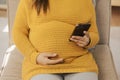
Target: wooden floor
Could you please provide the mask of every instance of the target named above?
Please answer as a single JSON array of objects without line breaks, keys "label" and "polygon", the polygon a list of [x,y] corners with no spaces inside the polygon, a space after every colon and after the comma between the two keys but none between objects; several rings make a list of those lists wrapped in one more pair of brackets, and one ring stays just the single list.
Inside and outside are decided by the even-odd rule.
[{"label": "wooden floor", "polygon": [[114,26],[120,26],[120,7],[112,7],[112,12],[111,25]]}]

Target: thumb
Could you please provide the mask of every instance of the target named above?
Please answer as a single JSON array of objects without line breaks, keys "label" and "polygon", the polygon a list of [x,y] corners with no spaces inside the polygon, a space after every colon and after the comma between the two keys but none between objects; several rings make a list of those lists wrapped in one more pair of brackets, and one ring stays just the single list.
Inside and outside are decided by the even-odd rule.
[{"label": "thumb", "polygon": [[89,37],[89,33],[86,31],[84,31],[84,34],[88,37]]},{"label": "thumb", "polygon": [[55,54],[49,53],[48,53],[43,56],[48,57],[54,57],[58,55],[54,53]]}]

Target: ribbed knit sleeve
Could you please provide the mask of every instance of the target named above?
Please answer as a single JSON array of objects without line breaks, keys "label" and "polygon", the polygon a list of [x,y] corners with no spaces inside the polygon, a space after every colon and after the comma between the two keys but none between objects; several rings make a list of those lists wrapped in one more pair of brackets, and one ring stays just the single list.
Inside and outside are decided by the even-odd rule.
[{"label": "ribbed knit sleeve", "polygon": [[17,10],[15,19],[13,28],[12,33],[13,40],[16,46],[21,52],[24,56],[24,57],[29,59],[31,63],[36,64],[36,57],[37,57],[39,53],[37,51],[33,46],[29,40],[29,30],[30,30],[28,26],[27,17],[26,9],[25,4],[25,0],[20,0],[20,2]]},{"label": "ribbed knit sleeve", "polygon": [[93,8],[94,6],[91,7],[92,9],[91,8],[92,16],[90,23],[91,23],[91,28],[90,26],[89,32],[90,40],[91,40],[89,45],[85,47],[88,48],[93,48],[99,41],[99,35],[97,26],[96,22],[96,18],[95,9]]}]

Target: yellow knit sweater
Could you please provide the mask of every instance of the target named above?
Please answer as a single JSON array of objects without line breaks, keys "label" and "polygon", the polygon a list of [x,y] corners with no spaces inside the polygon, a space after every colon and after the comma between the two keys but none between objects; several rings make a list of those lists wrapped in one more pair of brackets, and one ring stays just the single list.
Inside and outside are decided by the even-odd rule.
[{"label": "yellow knit sweater", "polygon": [[[98,42],[99,38],[98,32],[96,24],[96,20],[94,7],[91,0],[49,0],[50,5],[50,9],[46,15],[45,15],[42,10],[39,16],[37,14],[36,8],[32,7],[33,3],[32,0],[20,0],[20,2],[17,11],[13,29],[12,33],[14,42],[19,50],[20,50],[24,57],[23,63],[22,66],[22,79],[25,80],[30,80],[31,77],[38,74],[45,73],[62,73],[81,72],[90,72],[90,71],[98,73],[98,69],[94,59],[91,53],[86,49],[82,48],[78,46],[73,42],[69,42],[69,38],[76,24],[81,23],[86,23],[90,22],[91,24],[89,31],[91,42],[87,47],[87,48],[91,48],[95,46]],[[61,57],[65,59],[65,62],[63,63],[52,65],[47,65],[45,66],[36,64],[36,57],[42,52],[51,52],[56,53]]]}]

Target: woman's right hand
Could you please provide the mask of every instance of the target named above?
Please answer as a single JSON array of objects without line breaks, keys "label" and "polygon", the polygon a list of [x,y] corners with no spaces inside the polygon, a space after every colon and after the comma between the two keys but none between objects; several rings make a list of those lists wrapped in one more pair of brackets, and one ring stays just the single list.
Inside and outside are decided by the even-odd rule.
[{"label": "woman's right hand", "polygon": [[58,56],[57,54],[53,53],[40,53],[37,58],[37,64],[44,65],[51,65],[63,62],[63,58],[59,58],[52,60],[54,59],[50,59],[50,58],[54,58]]}]

